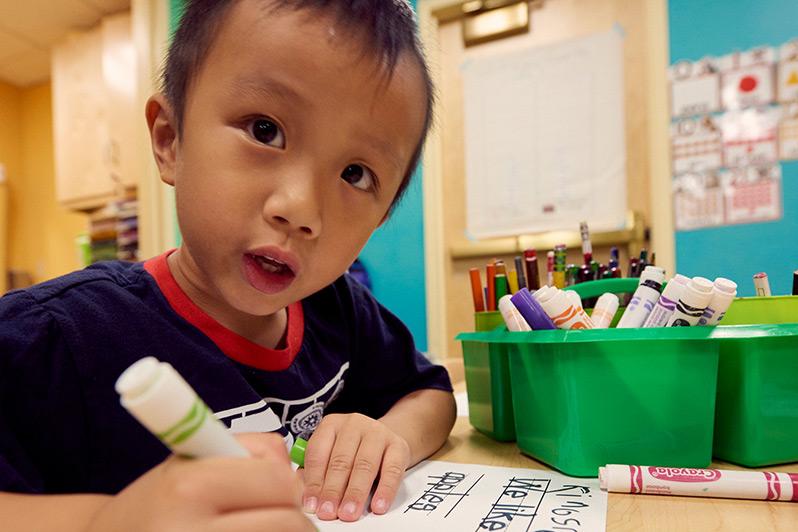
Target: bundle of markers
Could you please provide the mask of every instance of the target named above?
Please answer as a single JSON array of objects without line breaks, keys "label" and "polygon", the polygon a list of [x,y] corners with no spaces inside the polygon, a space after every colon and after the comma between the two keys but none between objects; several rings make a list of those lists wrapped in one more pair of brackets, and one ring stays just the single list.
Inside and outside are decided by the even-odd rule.
[{"label": "bundle of markers", "polygon": [[[502,260],[487,264],[487,289],[483,292],[479,269],[473,267],[470,272],[475,311],[500,311],[509,330],[520,331],[555,329],[588,329],[609,327],[621,303],[617,295],[609,292],[587,303],[594,308],[591,316],[586,313],[579,295],[574,291],[560,289],[572,284],[606,278],[621,277],[617,248],[613,247],[608,265],[604,266],[593,260],[587,224],[583,222],[580,226],[584,263],[582,267],[565,266],[565,245],[559,245],[547,255],[547,284],[541,287],[539,283],[536,250],[525,250],[523,257],[515,257],[515,270],[508,271]],[[648,260],[646,249],[630,260],[629,277],[640,277],[638,286],[628,303],[616,328],[660,327],[706,325],[715,325],[721,320],[736,295],[737,284],[727,279],[718,277],[714,282],[702,277],[689,278],[678,274],[665,284],[665,271]]]}]

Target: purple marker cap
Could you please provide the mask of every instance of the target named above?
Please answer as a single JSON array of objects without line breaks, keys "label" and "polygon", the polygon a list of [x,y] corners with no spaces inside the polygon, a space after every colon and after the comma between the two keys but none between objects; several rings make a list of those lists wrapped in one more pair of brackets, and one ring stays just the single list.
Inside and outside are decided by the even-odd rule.
[{"label": "purple marker cap", "polygon": [[536,300],[532,296],[528,289],[523,287],[510,298],[512,302],[533,330],[539,330],[556,329],[555,325]]}]

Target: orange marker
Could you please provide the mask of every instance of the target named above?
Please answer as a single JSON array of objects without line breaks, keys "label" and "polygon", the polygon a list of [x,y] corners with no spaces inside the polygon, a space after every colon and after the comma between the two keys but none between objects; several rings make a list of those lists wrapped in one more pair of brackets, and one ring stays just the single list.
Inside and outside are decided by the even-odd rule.
[{"label": "orange marker", "polygon": [[496,268],[495,264],[488,264],[486,268],[487,274],[487,297],[486,306],[488,311],[495,311],[496,309],[495,284]]},{"label": "orange marker", "polygon": [[471,268],[469,271],[472,291],[472,295],[474,304],[474,308],[476,312],[481,312],[485,310],[483,294],[483,290],[480,277],[480,272],[478,268]]}]

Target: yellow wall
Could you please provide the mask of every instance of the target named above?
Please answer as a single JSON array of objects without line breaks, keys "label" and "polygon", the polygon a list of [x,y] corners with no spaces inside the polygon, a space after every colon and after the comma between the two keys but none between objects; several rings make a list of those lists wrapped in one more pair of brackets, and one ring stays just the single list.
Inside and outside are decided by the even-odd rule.
[{"label": "yellow wall", "polygon": [[[21,115],[20,111],[21,91],[13,86],[0,82],[0,164],[4,164],[7,178],[12,179],[21,174],[21,145],[19,125]],[[9,248],[7,190],[8,184],[0,184],[0,293],[4,292],[6,287],[6,277],[4,273],[7,269]]]},{"label": "yellow wall", "polygon": [[[54,157],[50,83],[29,88],[17,90],[16,121],[7,123],[15,130],[12,134],[17,137],[18,154],[15,171],[9,171],[9,268],[27,271],[36,283],[78,269],[80,265],[74,241],[76,236],[87,229],[87,217],[67,210],[59,205],[55,198]],[[3,144],[2,132],[0,136],[0,150]]]}]

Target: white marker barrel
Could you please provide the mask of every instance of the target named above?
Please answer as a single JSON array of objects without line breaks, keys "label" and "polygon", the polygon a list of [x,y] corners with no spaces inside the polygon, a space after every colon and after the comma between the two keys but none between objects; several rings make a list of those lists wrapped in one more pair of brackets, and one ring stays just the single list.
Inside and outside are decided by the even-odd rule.
[{"label": "white marker barrel", "polygon": [[713,287],[713,292],[709,303],[702,316],[698,321],[698,325],[715,325],[722,320],[727,310],[736,296],[737,292],[737,284],[731,280],[719,277],[714,280]]},{"label": "white marker barrel", "polygon": [[117,380],[115,388],[120,395],[120,402],[141,424],[156,436],[176,454],[193,457],[224,456],[249,456],[248,452],[213,414],[192,388],[172,366],[153,357],[145,357],[131,365]]},{"label": "white marker barrel", "polygon": [[689,282],[678,301],[675,310],[666,323],[666,327],[679,326],[691,326],[696,325],[703,314],[712,296],[713,283],[707,279],[702,277],[694,277]]},{"label": "white marker barrel", "polygon": [[697,496],[706,497],[787,501],[798,502],[798,474],[761,471],[741,471],[672,467],[664,467],[610,464],[599,468],[600,488],[611,492],[679,496]]},{"label": "white marker barrel", "polygon": [[583,310],[583,306],[581,298],[578,293],[572,290],[567,290],[563,292],[569,300],[571,304]]},{"label": "white marker barrel", "polygon": [[637,328],[642,326],[653,309],[657,302],[660,296],[660,290],[665,278],[664,269],[654,266],[647,266],[641,275],[638,287],[634,293],[632,298],[618,324],[616,328]]},{"label": "white marker barrel", "polygon": [[537,300],[552,320],[556,327],[563,329],[592,329],[594,326],[590,318],[582,308],[573,305],[563,291],[552,287]]},{"label": "white marker barrel", "polygon": [[609,327],[616,313],[619,306],[619,299],[617,295],[613,293],[606,293],[601,295],[598,299],[591,315],[591,319],[596,329],[601,329]]},{"label": "white marker barrel", "polygon": [[761,272],[754,275],[753,278],[756,294],[756,296],[763,297],[771,297],[771,291],[767,274],[765,272]]},{"label": "white marker barrel", "polygon": [[664,327],[674,311],[679,298],[683,292],[690,279],[684,275],[676,274],[668,283],[659,298],[654,308],[642,326],[645,328],[658,327]]},{"label": "white marker barrel", "polygon": [[510,295],[505,295],[500,298],[498,307],[501,314],[509,331],[519,332],[522,331],[529,331],[532,329],[512,302]]}]

